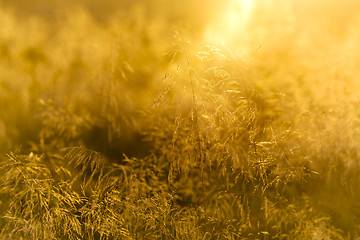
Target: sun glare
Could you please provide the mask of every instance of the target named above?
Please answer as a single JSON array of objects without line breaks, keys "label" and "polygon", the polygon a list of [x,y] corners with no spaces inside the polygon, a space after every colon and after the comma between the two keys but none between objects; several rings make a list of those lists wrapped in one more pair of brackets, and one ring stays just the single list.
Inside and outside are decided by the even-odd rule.
[{"label": "sun glare", "polygon": [[254,0],[233,0],[234,4],[241,8],[241,14],[242,14],[244,18],[248,20],[251,14],[254,4]]},{"label": "sun glare", "polygon": [[248,25],[251,18],[253,7],[254,9],[254,0],[229,0],[220,18],[216,19],[214,22],[209,25],[205,35],[206,40],[214,43],[219,44],[227,45],[232,43],[238,35],[245,31]]}]

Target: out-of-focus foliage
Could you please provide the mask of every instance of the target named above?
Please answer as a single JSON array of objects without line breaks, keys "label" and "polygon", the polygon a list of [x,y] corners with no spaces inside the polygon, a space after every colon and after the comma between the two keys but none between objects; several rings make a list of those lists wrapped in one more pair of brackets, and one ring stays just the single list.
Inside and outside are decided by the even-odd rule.
[{"label": "out-of-focus foliage", "polygon": [[177,1],[153,0],[119,1],[111,0],[45,1],[0,1],[0,237],[6,239],[339,239],[355,239],[360,237],[360,197],[359,80],[359,25],[359,4],[354,0],[338,1],[234,1]]}]

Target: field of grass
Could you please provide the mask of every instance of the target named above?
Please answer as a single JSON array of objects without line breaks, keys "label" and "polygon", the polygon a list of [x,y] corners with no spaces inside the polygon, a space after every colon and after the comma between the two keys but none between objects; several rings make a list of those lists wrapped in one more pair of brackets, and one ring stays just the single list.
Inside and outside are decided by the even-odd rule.
[{"label": "field of grass", "polygon": [[360,4],[353,0],[336,1],[284,0],[223,1],[107,0],[48,1],[4,0],[0,2],[0,239],[250,239],[268,240],[275,239],[350,240],[360,238],[360,48]]}]

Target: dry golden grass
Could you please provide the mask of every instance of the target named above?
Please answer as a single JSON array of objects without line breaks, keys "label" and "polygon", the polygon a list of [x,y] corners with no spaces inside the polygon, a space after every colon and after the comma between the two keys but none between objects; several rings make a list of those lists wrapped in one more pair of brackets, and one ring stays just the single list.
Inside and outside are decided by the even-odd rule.
[{"label": "dry golden grass", "polygon": [[[352,0],[339,4],[335,1],[316,3],[309,1],[259,1],[250,6],[228,1],[226,6],[213,1],[186,1],[180,6],[161,0],[117,3],[113,1],[78,1],[69,9],[70,3],[35,1],[31,4],[20,1],[0,2],[0,239],[296,239],[355,239],[360,237],[360,168],[358,79],[360,75],[357,63],[359,59],[358,4]],[[233,22],[240,19],[245,21],[239,25]],[[244,15],[238,17],[239,6]]]}]

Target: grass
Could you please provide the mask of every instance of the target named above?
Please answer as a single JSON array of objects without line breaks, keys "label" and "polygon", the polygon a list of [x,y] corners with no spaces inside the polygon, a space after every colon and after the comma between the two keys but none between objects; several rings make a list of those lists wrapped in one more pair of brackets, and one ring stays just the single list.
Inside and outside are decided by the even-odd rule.
[{"label": "grass", "polygon": [[[174,15],[160,9],[173,9],[162,1],[154,1],[153,13],[146,13],[147,3],[124,4],[121,12],[108,15],[100,9],[94,14],[95,2],[60,11],[58,20],[20,6],[5,4],[1,5],[0,23],[5,26],[0,33],[0,207],[0,239],[297,239],[355,239],[360,237],[359,166],[358,126],[359,122],[357,89],[359,73],[355,63],[359,53],[354,45],[359,36],[355,31],[341,32],[340,28],[326,30],[331,23],[318,20],[318,8],[305,1],[304,6],[311,5],[309,20],[315,20],[311,28],[305,28],[301,22],[304,14],[296,1],[279,9],[277,17],[272,18],[269,9],[258,6],[259,18],[251,19],[247,36],[237,36],[238,43],[230,47],[199,39],[206,31],[205,20],[210,18],[218,5],[211,2],[202,21],[190,26],[188,21],[195,19],[198,12],[187,13],[184,9],[196,9],[197,3],[188,3]],[[312,32],[318,27],[328,38],[319,44]],[[344,17],[344,23],[350,30],[359,24]],[[268,20],[278,21],[286,20],[287,29]],[[39,7],[48,8],[50,3],[35,3]],[[343,16],[328,10],[328,16]],[[103,8],[114,5],[110,0]],[[19,15],[14,15],[14,9],[19,9]],[[264,43],[259,45],[259,39],[265,39]],[[350,0],[345,10],[353,4]],[[279,43],[281,37],[288,39]]]}]

